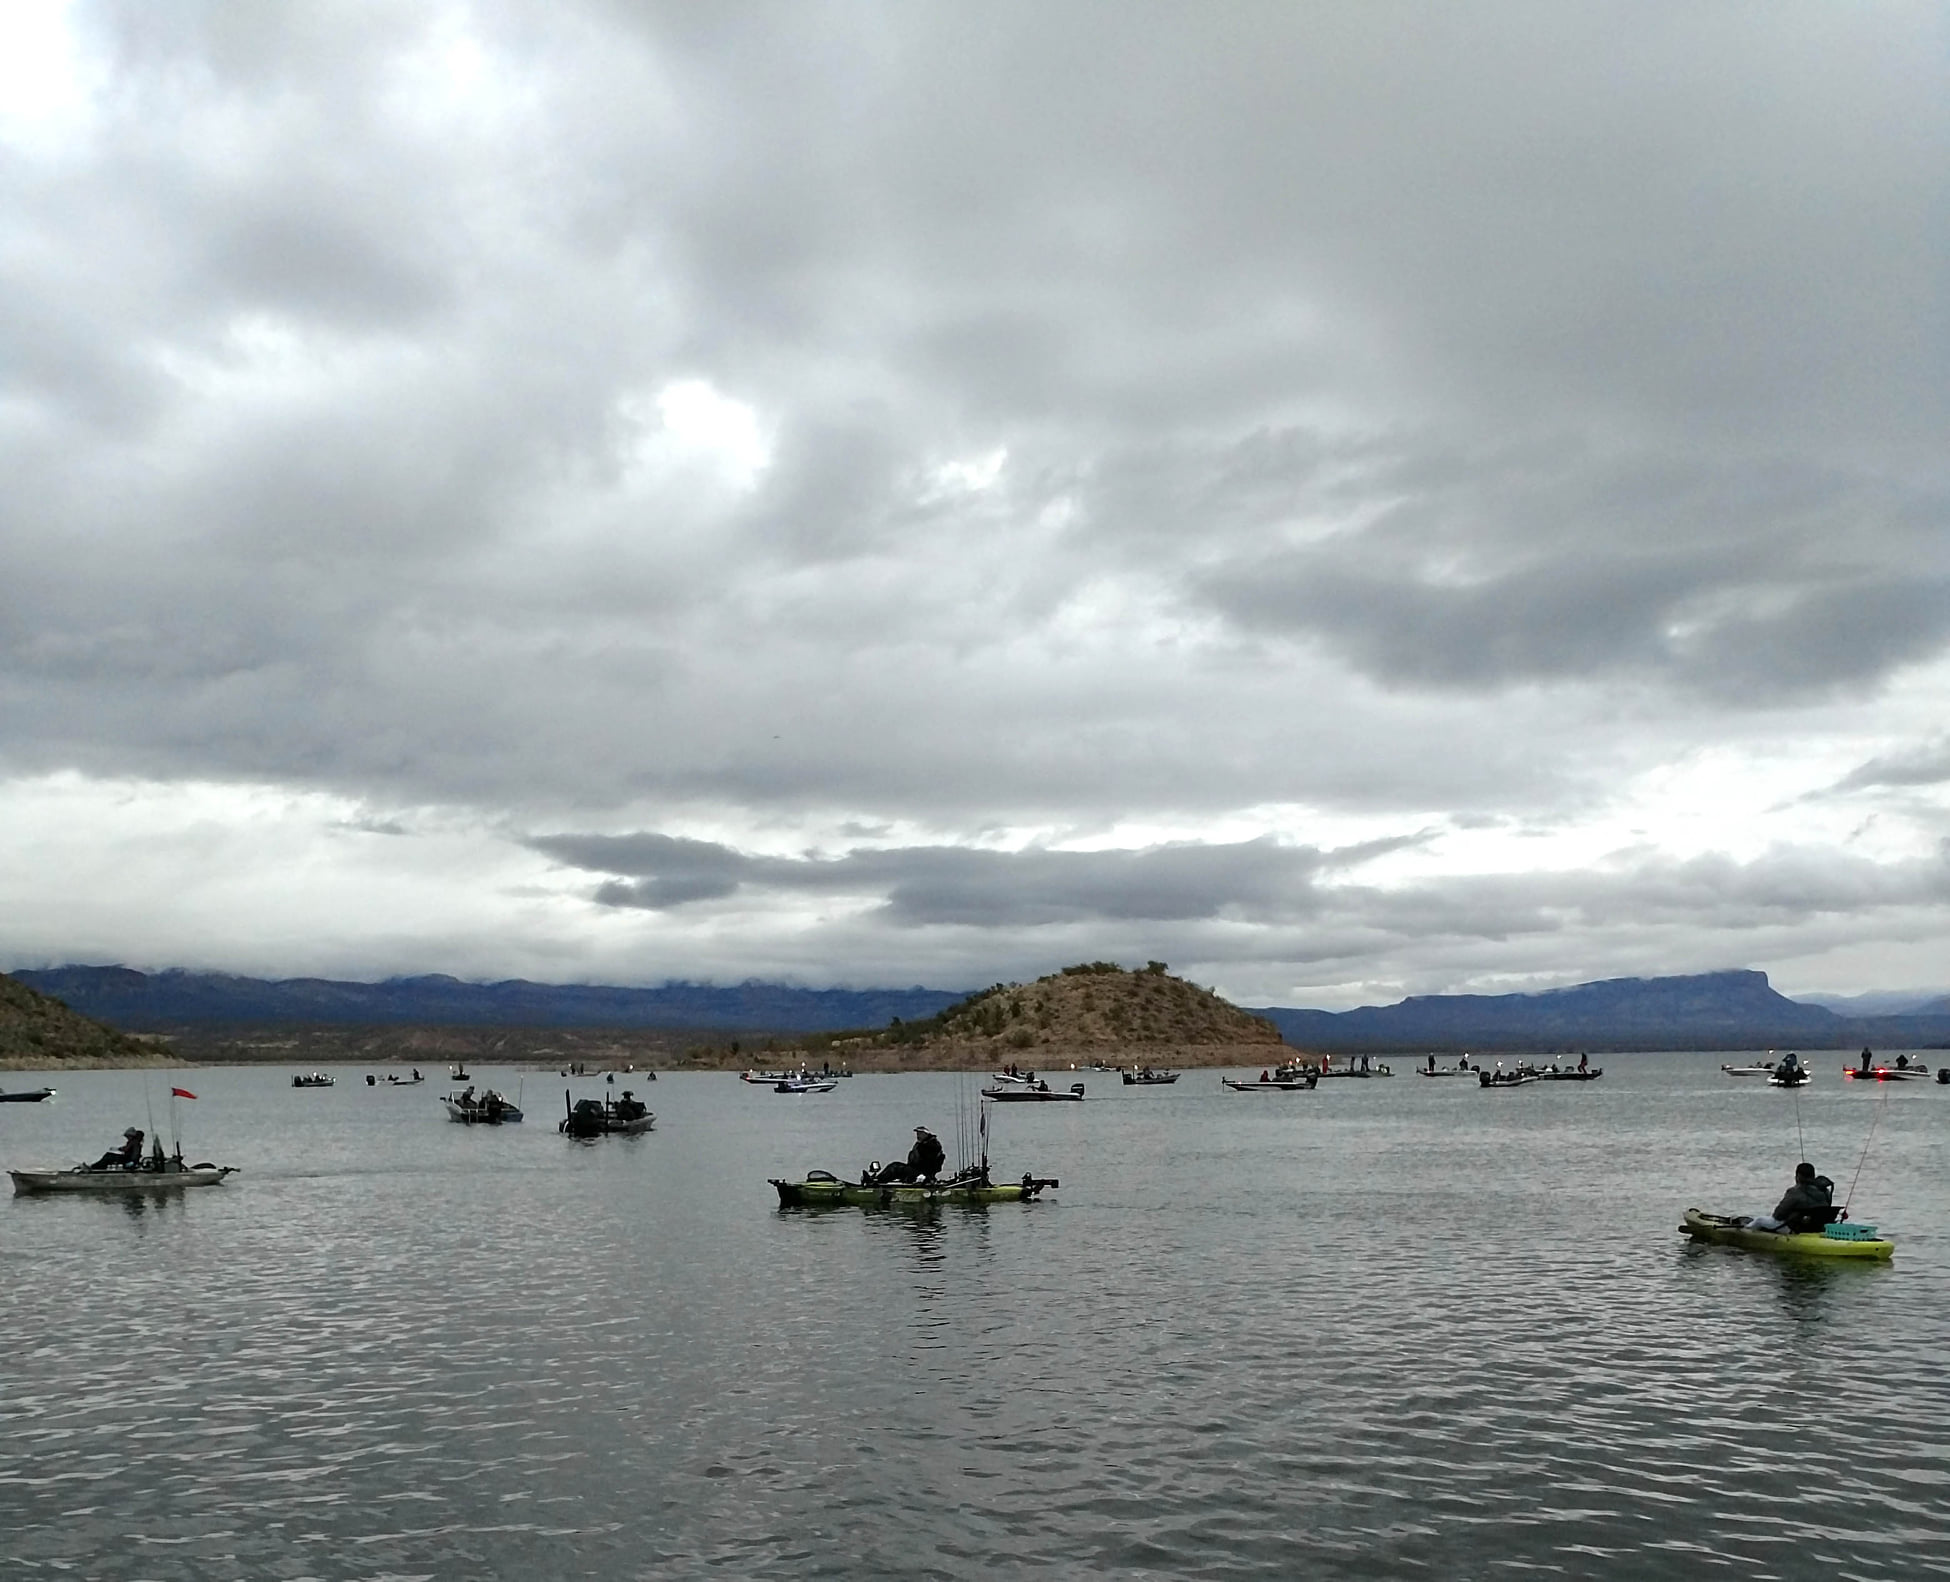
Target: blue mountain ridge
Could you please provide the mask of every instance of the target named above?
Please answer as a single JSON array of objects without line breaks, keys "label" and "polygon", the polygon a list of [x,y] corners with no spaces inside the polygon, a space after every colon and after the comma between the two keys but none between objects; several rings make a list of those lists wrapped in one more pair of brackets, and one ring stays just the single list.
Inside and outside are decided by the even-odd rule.
[{"label": "blue mountain ridge", "polygon": [[1271,1008],[1262,1011],[1292,1044],[1339,1051],[1639,1049],[1845,1048],[1866,1042],[1899,1049],[1950,1041],[1950,1007],[1929,1007],[1907,1015],[1848,1016],[1779,995],[1760,971],[1732,970],[1689,976],[1611,979],[1529,994],[1415,996],[1388,1007],[1365,1007],[1341,1013]]},{"label": "blue mountain ridge", "polygon": [[[963,997],[966,991],[933,989],[808,989],[754,980],[731,987],[678,982],[652,987],[542,984],[519,979],[477,984],[438,974],[370,983],[310,978],[278,980],[179,970],[148,974],[124,966],[71,966],[15,972],[13,977],[125,1032],[185,1026],[271,1024],[656,1028],[734,1033],[814,1033],[924,1019]],[[1850,1016],[1789,999],[1772,989],[1764,972],[1739,970],[1678,977],[1611,979],[1533,994],[1413,996],[1397,1004],[1337,1012],[1277,1007],[1255,1008],[1298,1047],[1321,1051],[1594,1050],[1915,1047],[1950,1044],[1950,1003],[1939,1001],[1906,1015]]]},{"label": "blue mountain ridge", "polygon": [[925,1018],[963,997],[963,992],[926,989],[808,989],[755,981],[729,987],[674,982],[651,988],[542,984],[519,979],[477,984],[439,974],[368,983],[310,978],[275,980],[176,969],[150,974],[123,967],[64,966],[46,970],[19,970],[11,976],[89,1016],[125,1031],[153,1031],[182,1026],[260,1024],[591,1027],[773,1033],[834,1031]]}]

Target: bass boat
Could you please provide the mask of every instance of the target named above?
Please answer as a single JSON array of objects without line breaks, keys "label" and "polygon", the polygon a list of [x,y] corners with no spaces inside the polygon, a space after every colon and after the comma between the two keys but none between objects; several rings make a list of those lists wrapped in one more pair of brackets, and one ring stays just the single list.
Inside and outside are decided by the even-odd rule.
[{"label": "bass boat", "polygon": [[1760,1061],[1743,1064],[1722,1064],[1721,1069],[1724,1074],[1735,1077],[1763,1077],[1771,1086],[1789,1088],[1805,1085],[1813,1078],[1811,1070],[1800,1062],[1797,1054],[1791,1052],[1777,1061]]},{"label": "bass boat", "polygon": [[335,1079],[329,1075],[318,1071],[295,1075],[291,1079],[292,1088],[327,1088],[335,1085]]},{"label": "bass boat", "polygon": [[1743,1218],[1711,1214],[1698,1209],[1687,1209],[1678,1229],[1691,1239],[1770,1253],[1813,1257],[1888,1260],[1893,1256],[1894,1241],[1876,1235],[1877,1226],[1844,1221],[1827,1225],[1818,1233],[1801,1233],[1751,1228]]},{"label": "bass boat", "polygon": [[40,1102],[55,1095],[55,1090],[50,1087],[43,1087],[37,1090],[22,1090],[11,1092],[0,1092],[0,1102],[30,1103]]},{"label": "bass boat", "polygon": [[1037,1102],[1082,1101],[1085,1095],[1085,1086],[1082,1082],[1072,1083],[1067,1090],[1050,1088],[1046,1082],[1039,1082],[1033,1086],[1011,1085],[981,1089],[982,1098],[996,1102]]},{"label": "bass boat", "polygon": [[837,1085],[836,1080],[805,1077],[795,1077],[778,1081],[774,1084],[773,1091],[783,1094],[796,1094],[819,1093],[833,1090]]},{"label": "bass boat", "polygon": [[165,1156],[159,1138],[148,1155],[132,1166],[116,1165],[100,1168],[83,1164],[60,1170],[10,1169],[16,1195],[79,1193],[99,1195],[121,1195],[219,1184],[238,1168],[206,1162],[186,1164],[179,1145],[173,1154]]},{"label": "bass boat", "polygon": [[585,1099],[572,1102],[565,1091],[565,1119],[557,1125],[562,1134],[577,1138],[591,1138],[609,1135],[637,1135],[652,1131],[656,1117],[626,1090],[621,1100]]},{"label": "bass boat", "polygon": [[451,1120],[458,1123],[495,1125],[521,1123],[524,1114],[517,1104],[490,1088],[476,1097],[471,1088],[461,1094],[444,1096],[442,1100]]},{"label": "bass boat", "polygon": [[1222,1084],[1228,1090],[1238,1092],[1283,1092],[1310,1091],[1316,1086],[1320,1073],[1314,1067],[1289,1064],[1280,1066],[1269,1071],[1263,1070],[1257,1080],[1222,1078]]},{"label": "bass boat", "polygon": [[1122,1070],[1122,1080],[1125,1085],[1162,1085],[1175,1084],[1179,1077],[1178,1071],[1162,1071],[1147,1067],[1135,1070],[1127,1069]]},{"label": "bass boat", "polygon": [[1931,1073],[1926,1063],[1919,1061],[1912,1062],[1906,1054],[1899,1054],[1893,1062],[1875,1060],[1866,1048],[1858,1065],[1843,1067],[1844,1073],[1849,1078],[1866,1080],[1889,1081],[1930,1080]]},{"label": "bass boat", "polygon": [[1507,1070],[1500,1067],[1493,1071],[1478,1071],[1480,1086],[1484,1088],[1508,1088],[1540,1081],[1539,1073],[1533,1067],[1521,1066]]}]

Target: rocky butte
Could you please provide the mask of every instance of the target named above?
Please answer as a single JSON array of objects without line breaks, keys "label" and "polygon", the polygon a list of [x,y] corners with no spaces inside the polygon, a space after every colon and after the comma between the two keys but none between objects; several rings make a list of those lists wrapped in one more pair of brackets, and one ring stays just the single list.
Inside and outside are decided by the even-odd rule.
[{"label": "rocky butte", "polygon": [[1273,1022],[1228,1003],[1211,991],[1170,974],[1160,961],[1135,970],[1097,961],[1071,966],[1027,984],[995,984],[923,1020],[894,1022],[885,1029],[816,1035],[803,1041],[808,1059],[861,1069],[980,1070],[1014,1064],[1031,1069],[1052,1070],[1095,1062],[1181,1066],[1251,1066],[1276,1061],[1289,1052]]}]

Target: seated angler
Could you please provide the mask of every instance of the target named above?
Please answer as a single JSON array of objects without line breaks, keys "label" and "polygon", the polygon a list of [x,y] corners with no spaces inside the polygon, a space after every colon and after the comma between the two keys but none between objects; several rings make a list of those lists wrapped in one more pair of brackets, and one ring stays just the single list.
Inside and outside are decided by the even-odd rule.
[{"label": "seated angler", "polygon": [[1754,1215],[1747,1223],[1750,1228],[1800,1234],[1818,1233],[1824,1226],[1836,1219],[1837,1211],[1833,1205],[1834,1183],[1828,1178],[1817,1174],[1812,1164],[1804,1161],[1796,1167],[1795,1181],[1777,1205],[1772,1215]]},{"label": "seated angler", "polygon": [[130,1170],[136,1168],[141,1160],[145,1135],[141,1129],[130,1127],[125,1130],[123,1143],[105,1152],[90,1168],[97,1170],[118,1169]]},{"label": "seated angler", "polygon": [[916,1126],[916,1140],[905,1161],[894,1161],[880,1170],[874,1180],[879,1183],[930,1181],[936,1177],[945,1161],[945,1151],[936,1136],[924,1126]]}]

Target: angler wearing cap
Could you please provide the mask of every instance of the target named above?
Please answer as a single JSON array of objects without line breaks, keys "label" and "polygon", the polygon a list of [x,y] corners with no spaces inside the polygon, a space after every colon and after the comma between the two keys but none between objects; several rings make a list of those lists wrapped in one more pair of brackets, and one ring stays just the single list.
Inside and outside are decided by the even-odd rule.
[{"label": "angler wearing cap", "polygon": [[868,1171],[870,1182],[878,1183],[931,1181],[937,1176],[945,1161],[945,1152],[938,1138],[924,1126],[916,1126],[915,1141],[905,1161],[895,1161],[881,1169]]},{"label": "angler wearing cap", "polygon": [[1833,1204],[1834,1183],[1826,1176],[1818,1175],[1813,1164],[1804,1161],[1797,1166],[1794,1181],[1771,1215],[1755,1215],[1746,1220],[1747,1228],[1796,1234],[1819,1233],[1823,1227],[1837,1219],[1837,1211]]},{"label": "angler wearing cap", "polygon": [[119,1146],[104,1153],[90,1168],[96,1170],[122,1169],[133,1170],[139,1165],[142,1156],[145,1134],[140,1128],[130,1127],[125,1130],[123,1142]]}]

